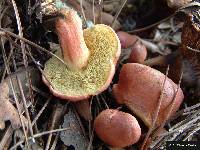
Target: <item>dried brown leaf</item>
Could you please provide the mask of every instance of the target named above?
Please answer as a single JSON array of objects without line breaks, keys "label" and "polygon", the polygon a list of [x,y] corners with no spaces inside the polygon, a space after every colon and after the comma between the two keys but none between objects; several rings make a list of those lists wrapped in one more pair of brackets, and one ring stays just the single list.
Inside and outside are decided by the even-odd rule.
[{"label": "dried brown leaf", "polygon": [[[7,83],[5,82],[4,82],[0,84],[0,111],[1,109],[0,114],[0,129],[4,129],[5,127],[5,121],[10,121],[13,128],[16,129],[20,127],[21,127],[21,123],[20,120],[19,115],[15,107],[11,104],[9,96],[9,88]],[[25,118],[23,118],[23,121],[27,122]]]},{"label": "dried brown leaf", "polygon": [[75,114],[71,108],[68,113],[64,116],[64,122],[62,126],[64,128],[68,128],[70,129],[62,132],[61,131],[60,137],[62,141],[63,141],[65,145],[70,146],[70,145],[74,147],[77,150],[83,150],[87,149],[87,147],[89,143],[87,138],[85,137],[81,128],[78,120]]}]

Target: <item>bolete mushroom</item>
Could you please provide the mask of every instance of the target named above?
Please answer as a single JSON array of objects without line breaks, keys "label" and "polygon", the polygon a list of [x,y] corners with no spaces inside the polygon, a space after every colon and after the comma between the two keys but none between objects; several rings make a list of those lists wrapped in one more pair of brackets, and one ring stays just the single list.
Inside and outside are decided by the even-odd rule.
[{"label": "bolete mushroom", "polygon": [[125,147],[133,144],[137,142],[139,139],[141,135],[141,129],[138,122],[135,117],[130,114],[114,109],[107,109],[103,111],[95,118],[94,125],[94,127],[95,131],[100,139],[106,143],[111,146],[120,148],[121,147]]},{"label": "bolete mushroom", "polygon": [[143,43],[141,41],[137,36],[129,34],[125,32],[121,31],[120,30],[117,34],[121,43],[122,48],[126,49],[129,48],[131,49],[131,52],[129,57],[128,62],[133,63],[139,63],[143,64],[145,59],[146,59],[147,55],[147,50]]},{"label": "bolete mushroom", "polygon": [[71,10],[61,12],[63,17],[58,18],[56,22],[56,30],[59,38],[61,49],[56,52],[56,55],[64,59],[66,65],[54,57],[47,61],[45,65],[43,79],[44,83],[48,86],[50,90],[54,95],[63,99],[67,99],[71,101],[77,101],[86,99],[93,95],[97,95],[106,89],[109,85],[112,79],[115,72],[115,65],[117,61],[121,51],[121,46],[118,38],[116,34],[112,28],[106,25],[102,24],[98,24],[88,29],[82,30],[82,23],[80,18],[75,11],[70,9]]},{"label": "bolete mushroom", "polygon": [[134,113],[142,120],[147,127],[152,127],[154,114],[157,107],[160,96],[163,89],[163,94],[161,105],[159,110],[158,117],[156,122],[155,127],[158,127],[165,119],[167,115],[167,111],[171,108],[169,108],[174,98],[174,106],[170,115],[177,111],[179,107],[183,100],[184,96],[182,91],[180,87],[176,95],[177,86],[171,79],[167,78],[163,88],[164,78],[165,80],[165,75],[158,71],[152,68],[141,64],[133,63],[129,63],[124,65],[123,64],[119,77],[119,82],[113,86],[113,93],[115,97],[117,102],[121,104],[124,104]]}]

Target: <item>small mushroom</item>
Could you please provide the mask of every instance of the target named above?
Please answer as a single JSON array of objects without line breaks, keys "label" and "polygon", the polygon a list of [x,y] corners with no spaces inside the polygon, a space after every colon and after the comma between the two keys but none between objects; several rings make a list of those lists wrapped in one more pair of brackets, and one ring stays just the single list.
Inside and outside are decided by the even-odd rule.
[{"label": "small mushroom", "polygon": [[129,57],[128,62],[133,63],[139,63],[143,64],[147,56],[147,50],[145,46],[140,42],[142,41],[137,41],[133,46],[131,49],[132,49],[131,53]]},{"label": "small mushroom", "polygon": [[107,109],[103,111],[95,118],[94,124],[94,128],[99,138],[106,143],[111,146],[116,147],[125,147],[133,144],[137,142],[139,139],[141,135],[141,129],[138,122],[135,117],[130,114],[114,109]]},{"label": "small mushroom", "polygon": [[117,33],[118,36],[120,40],[122,48],[126,48],[124,49],[130,48],[131,50],[130,56],[129,57],[128,62],[135,63],[142,63],[143,65],[145,58],[146,60],[147,54],[147,50],[143,43],[141,41],[137,36],[126,33],[126,32],[121,31]]},{"label": "small mushroom", "polygon": [[[123,65],[119,77],[119,82],[113,86],[113,93],[118,103],[124,104],[144,122],[147,127],[152,127],[154,114],[157,107],[158,103],[163,87],[164,79],[165,79],[165,75],[158,71],[150,67],[141,64],[133,63],[130,63]],[[171,79],[167,78],[164,86],[162,102],[160,107],[158,116],[155,127],[159,126],[165,119],[167,115],[168,110],[174,98],[177,88],[177,86]],[[184,96],[182,91],[179,87],[179,89],[174,101],[175,102],[171,115],[177,111],[179,107],[183,100]]]},{"label": "small mushroom", "polygon": [[45,65],[43,79],[44,83],[48,86],[50,90],[54,95],[63,99],[67,99],[71,101],[77,101],[86,99],[93,95],[97,95],[103,91],[109,86],[115,72],[115,66],[120,54],[121,50],[121,46],[118,38],[116,34],[112,28],[106,25],[102,24],[98,24],[88,29],[82,30],[82,23],[80,18],[75,11],[70,9],[70,10],[61,11],[62,15],[56,22],[56,28],[60,43],[61,49],[56,52],[56,55],[64,59],[66,65],[54,57],[47,61]]},{"label": "small mushroom", "polygon": [[122,48],[125,49],[126,49],[132,46],[138,39],[139,38],[135,35],[132,35],[122,31],[118,31],[120,32],[117,32],[117,34],[119,38],[121,45]]}]

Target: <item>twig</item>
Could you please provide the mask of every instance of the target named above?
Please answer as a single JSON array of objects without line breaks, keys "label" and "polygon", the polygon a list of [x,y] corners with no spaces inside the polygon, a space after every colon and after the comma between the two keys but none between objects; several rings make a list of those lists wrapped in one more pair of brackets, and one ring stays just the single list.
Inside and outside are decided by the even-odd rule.
[{"label": "twig", "polygon": [[92,0],[92,5],[93,17],[93,24],[95,24],[95,16],[96,18],[95,11],[95,0]]},{"label": "twig", "polygon": [[80,0],[81,14],[82,12],[83,19],[85,23],[85,25],[87,25],[87,21],[84,11],[83,4],[83,0]]},{"label": "twig", "polygon": [[154,113],[153,118],[152,125],[149,130],[148,129],[147,135],[146,135],[141,147],[141,150],[146,149],[147,149],[146,144],[149,137],[152,132],[153,131],[156,124],[156,123],[159,113],[163,98],[165,85],[167,78],[169,70],[169,64],[166,71],[166,73],[165,78],[163,83],[160,97],[158,101],[158,105]]},{"label": "twig", "polygon": [[99,4],[98,4],[100,8],[99,9],[99,18],[98,20],[101,24],[102,22],[102,14],[103,4],[103,0],[99,0]]},{"label": "twig", "polygon": [[185,141],[190,138],[190,137],[194,135],[194,133],[198,132],[200,130],[200,126],[190,132],[189,135],[184,138],[183,141]]},{"label": "twig", "polygon": [[39,111],[37,115],[32,122],[31,126],[32,125],[33,126],[41,115],[46,107],[50,101],[52,97],[53,96],[50,96],[43,106],[41,110]]},{"label": "twig", "polygon": [[128,0],[123,0],[123,2],[122,2],[120,7],[115,16],[114,15],[114,19],[111,26],[113,29],[114,27],[118,17],[122,10],[127,1]]},{"label": "twig", "polygon": [[[21,110],[18,98],[17,97],[15,89],[13,85],[13,82],[11,78],[8,78],[10,86],[11,86],[11,90],[13,94],[14,99],[16,103],[17,108],[19,117],[20,119],[20,121],[22,125],[22,127],[24,134],[27,146],[28,144],[28,142],[27,135],[23,121],[22,116]],[[5,50],[4,46],[2,42],[2,37],[1,40],[1,46],[3,57],[4,62],[6,70],[8,75],[11,73],[9,67],[6,62],[7,62],[7,59]]]},{"label": "twig", "polygon": [[145,27],[137,29],[130,31],[127,32],[130,33],[134,34],[139,32],[143,32],[144,31],[152,28],[162,23],[163,22],[164,22],[175,16],[175,13],[171,15],[166,18],[163,19],[155,23]]},{"label": "twig", "polygon": [[[11,42],[10,44],[11,48],[8,56],[6,64],[7,63],[9,63],[12,55],[13,55],[13,53],[14,47],[13,49]],[[5,78],[6,74],[6,68],[5,68],[3,73],[1,83],[4,78]]]},{"label": "twig", "polygon": [[8,140],[10,139],[12,135],[14,130],[13,129],[11,126],[10,124],[6,131],[1,141],[0,142],[0,150],[2,148],[6,145]]},{"label": "twig", "polygon": [[23,41],[32,46],[36,48],[36,51],[38,49],[45,52],[50,54],[52,56],[56,58],[66,66],[67,66],[65,62],[59,57],[46,49],[41,47],[41,46],[38,45],[30,41],[23,37],[19,37],[19,36],[9,31],[4,29],[5,28],[0,27],[0,31],[1,30],[7,34],[18,39]]},{"label": "twig", "polygon": [[[66,130],[70,130],[72,128],[64,128],[62,129],[57,129],[49,131],[46,131],[33,135],[34,138],[36,138],[49,134],[59,132],[61,132]],[[12,150],[13,150],[23,143],[24,143],[24,140],[20,140],[22,141],[17,142],[14,146],[9,149]],[[28,140],[31,140],[32,138],[33,137],[29,137]]]},{"label": "twig", "polygon": [[176,13],[180,11],[184,11],[184,9],[185,9],[196,6],[199,7],[200,7],[200,3],[198,2],[194,2],[186,4],[177,10]]},{"label": "twig", "polygon": [[[92,144],[94,136],[94,127],[92,130],[92,134],[90,134],[88,147],[87,146],[87,150],[91,150],[92,148]],[[91,122],[91,121],[90,120],[90,122]]]},{"label": "twig", "polygon": [[[24,107],[26,117],[27,117],[29,129],[31,136],[33,137],[33,128],[32,130],[30,115],[27,107],[26,98],[25,98],[22,86],[22,84],[19,78],[18,77],[17,75],[16,78],[19,86],[20,92],[22,96],[22,100]],[[29,91],[31,95],[31,100],[33,97],[33,93],[31,91],[31,87],[32,83],[30,79],[30,73],[28,73],[27,69],[28,65],[27,58],[25,50],[25,45],[24,41],[20,40],[22,50],[23,60],[24,65],[26,70],[26,76],[29,81]],[[21,37],[22,39],[23,35],[22,28],[20,19],[18,11],[16,4],[14,0],[12,0],[12,3],[14,10],[17,22],[18,29],[19,33],[19,37]],[[34,138],[32,138],[33,142],[35,142]]]},{"label": "twig", "polygon": [[200,50],[195,49],[188,46],[187,47],[188,49],[192,51],[200,53]]},{"label": "twig", "polygon": [[29,50],[30,49],[27,49],[28,53],[32,60],[35,64],[38,69],[42,75],[46,80],[49,84],[50,85],[53,87],[53,86],[49,80],[46,76],[44,72],[41,68],[37,63],[36,61]]},{"label": "twig", "polygon": [[50,150],[55,150],[57,142],[58,142],[59,134],[60,133],[57,133],[53,143]]},{"label": "twig", "polygon": [[[56,105],[54,108],[54,110],[51,117],[50,121],[48,122],[49,126],[48,129],[50,130],[54,130],[52,129],[57,128],[57,126],[59,126],[61,116],[63,115],[66,110],[67,107],[69,102],[65,105],[61,105],[58,101]],[[50,146],[52,137],[53,136],[51,132],[48,137],[47,143],[45,149],[46,150],[48,150]]]}]

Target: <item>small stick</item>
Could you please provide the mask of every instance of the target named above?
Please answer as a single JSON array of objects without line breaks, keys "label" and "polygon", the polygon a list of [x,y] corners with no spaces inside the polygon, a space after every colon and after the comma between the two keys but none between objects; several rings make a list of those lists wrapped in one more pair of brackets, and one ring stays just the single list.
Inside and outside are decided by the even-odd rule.
[{"label": "small stick", "polygon": [[[52,56],[56,58],[65,65],[67,66],[65,62],[59,57],[46,49],[41,47],[41,46],[38,45],[26,39],[27,38],[20,37],[17,35],[5,29],[0,27],[0,31],[1,30],[5,33],[15,38],[22,40],[28,44],[31,45],[36,48],[36,51],[38,49],[45,52],[50,54]],[[0,34],[3,35],[5,34]]]},{"label": "small stick", "polygon": [[156,124],[156,123],[160,109],[163,98],[164,92],[164,86],[166,82],[168,73],[169,71],[169,65],[168,65],[164,81],[163,83],[160,97],[158,101],[158,105],[154,113],[153,121],[152,125],[149,130],[148,129],[147,135],[146,135],[141,147],[141,150],[147,149],[146,144],[149,137],[152,132],[153,131]]},{"label": "small stick", "polygon": [[1,141],[0,142],[0,149],[4,147],[5,147],[6,143],[7,145],[8,139],[9,141],[12,136],[14,130],[13,129],[10,124],[6,131]]},{"label": "small stick", "polygon": [[111,27],[114,28],[116,22],[118,17],[122,10],[127,1],[128,0],[123,0],[123,1],[119,9],[116,14],[112,23]]},{"label": "small stick", "polygon": [[[49,134],[53,133],[60,132],[72,129],[70,128],[63,128],[61,129],[57,129],[49,131],[46,131],[33,135],[34,138],[36,138]],[[20,140],[22,141],[17,142],[14,146],[10,148],[10,150],[14,150],[16,148],[20,145],[24,143],[24,140]],[[29,137],[28,140],[31,140],[32,138],[33,137]]]},{"label": "small stick", "polygon": [[37,115],[32,122],[31,126],[32,125],[33,126],[36,122],[43,112],[44,110],[47,106],[52,98],[52,96],[50,96],[43,106],[41,110],[39,111]]}]

